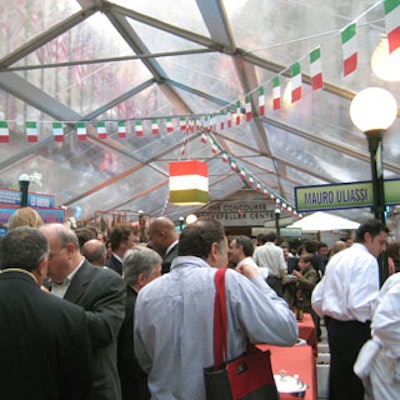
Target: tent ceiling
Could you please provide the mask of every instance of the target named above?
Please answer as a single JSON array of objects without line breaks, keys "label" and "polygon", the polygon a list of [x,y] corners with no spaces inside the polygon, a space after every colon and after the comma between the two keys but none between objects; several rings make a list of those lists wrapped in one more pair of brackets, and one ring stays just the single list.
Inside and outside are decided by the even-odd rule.
[{"label": "tent ceiling", "polygon": [[[22,0],[16,8],[4,0],[0,3],[2,40],[0,44],[0,120],[8,120],[10,129],[10,143],[0,143],[0,187],[12,187],[22,173],[42,173],[42,187],[30,186],[32,191],[55,194],[57,205],[69,206],[70,214],[82,209],[81,218],[91,219],[97,210],[123,209],[141,210],[151,215],[166,214],[175,220],[193,210],[168,204],[168,162],[188,158],[205,160],[209,164],[211,200],[220,200],[250,184],[222,160],[221,151],[216,156],[211,150],[213,142],[267,189],[290,205],[294,205],[294,186],[370,180],[369,157],[366,138],[351,123],[348,110],[355,93],[369,85],[387,88],[400,102],[400,83],[378,80],[371,68],[370,58],[385,35],[383,0],[340,0],[328,2],[313,0],[180,0],[136,1],[68,0],[57,2],[49,0]],[[209,135],[207,144],[202,144],[197,130],[187,136],[179,127],[180,116],[195,116],[205,122],[205,117],[234,107],[237,100],[244,102],[245,95],[252,97],[253,119],[223,130],[219,129]],[[385,135],[384,169],[385,178],[394,178],[400,175],[400,124],[398,119]],[[341,30],[353,22],[357,22],[358,68],[353,74],[343,78]],[[290,66],[297,61],[301,66],[303,82],[303,97],[293,105],[287,100]],[[310,86],[309,53],[320,45],[324,87],[314,92]],[[278,75],[282,80],[282,109],[272,111],[272,79]],[[25,121],[37,121],[38,143],[28,143],[24,126]],[[64,143],[55,143],[52,133],[53,121],[64,122]],[[259,117],[257,88],[265,87],[266,115]],[[78,141],[75,123],[85,120],[88,130],[88,141]],[[106,121],[108,139],[98,139],[94,121]],[[128,136],[124,139],[118,137],[117,121],[126,121]],[[157,119],[160,129],[158,136],[151,133],[151,119]],[[140,138],[135,133],[135,121],[142,121],[144,133]],[[172,117],[175,131],[166,132],[166,119]],[[182,157],[181,150],[186,137],[187,143]]]}]

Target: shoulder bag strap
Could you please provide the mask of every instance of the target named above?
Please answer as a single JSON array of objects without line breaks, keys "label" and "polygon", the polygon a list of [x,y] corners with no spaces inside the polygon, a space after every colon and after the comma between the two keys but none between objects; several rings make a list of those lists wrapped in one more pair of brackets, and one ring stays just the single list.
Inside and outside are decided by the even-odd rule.
[{"label": "shoulder bag strap", "polygon": [[225,278],[226,268],[221,268],[217,270],[214,280],[216,288],[216,292],[214,310],[214,366],[215,370],[219,370],[227,359],[227,313],[226,306],[225,283]]}]

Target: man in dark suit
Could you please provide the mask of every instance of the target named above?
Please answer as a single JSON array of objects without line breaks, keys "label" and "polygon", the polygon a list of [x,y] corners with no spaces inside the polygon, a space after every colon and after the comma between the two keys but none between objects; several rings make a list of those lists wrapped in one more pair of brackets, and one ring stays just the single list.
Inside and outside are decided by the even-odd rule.
[{"label": "man in dark suit", "polygon": [[123,260],[123,276],[126,283],[127,295],[125,318],[119,334],[118,347],[118,367],[122,389],[122,400],[150,400],[150,394],[147,384],[147,374],[144,373],[137,361],[134,352],[134,340],[133,336],[135,304],[138,292],[147,284],[161,275],[161,264],[162,260],[160,255],[152,249],[142,246],[138,246],[133,249],[127,251]]},{"label": "man in dark suit", "polygon": [[50,244],[50,255],[47,275],[49,279],[52,294],[65,299],[82,307],[86,312],[91,340],[93,344],[94,360],[94,377],[91,396],[91,400],[121,400],[121,395],[120,385],[117,368],[117,343],[118,335],[125,313],[125,300],[126,296],[124,283],[121,277],[112,270],[95,267],[89,263],[80,253],[79,244],[76,234],[63,224],[50,224],[42,226],[41,230],[47,238]]},{"label": "man in dark suit", "polygon": [[0,280],[0,398],[18,400],[32,399],[49,400],[78,400],[89,399],[92,378],[91,359],[91,350],[86,315],[81,308],[50,295],[40,288],[46,275],[49,252],[49,245],[45,237],[39,230],[29,227],[20,227],[9,231],[0,243],[0,263],[2,271]]},{"label": "man in dark suit", "polygon": [[179,242],[178,243],[179,236],[174,224],[171,220],[166,217],[158,217],[150,224],[149,228],[150,246],[160,254],[163,258],[162,269],[162,274],[169,272],[171,264],[174,258],[178,256]]},{"label": "man in dark suit", "polygon": [[124,223],[115,225],[110,234],[110,241],[112,253],[110,257],[107,259],[106,264],[107,267],[115,271],[120,275],[122,275],[122,260],[127,250],[131,249],[136,246],[139,242],[139,233],[137,228],[128,223]]}]

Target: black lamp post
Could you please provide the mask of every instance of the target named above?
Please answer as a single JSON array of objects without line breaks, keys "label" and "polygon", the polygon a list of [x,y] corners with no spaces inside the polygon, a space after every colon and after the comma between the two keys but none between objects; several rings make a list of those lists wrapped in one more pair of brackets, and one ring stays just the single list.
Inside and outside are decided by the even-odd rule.
[{"label": "black lamp post", "polygon": [[27,207],[28,205],[28,191],[30,182],[29,178],[27,174],[22,174],[19,178],[19,186],[21,193],[21,207]]},{"label": "black lamp post", "polygon": [[[382,142],[385,131],[391,126],[395,119],[397,114],[397,106],[396,101],[390,92],[380,88],[367,88],[358,93],[352,101],[350,109],[350,115],[353,122],[356,127],[363,131],[367,138],[370,158],[373,192],[373,210],[375,218],[379,220],[386,225],[386,207],[384,191],[383,158],[383,147]],[[382,285],[389,275],[387,252],[385,251],[379,256],[379,265],[380,285]]]},{"label": "black lamp post", "polygon": [[184,223],[185,220],[183,216],[179,217],[179,228],[180,232],[182,232]]},{"label": "black lamp post", "polygon": [[280,244],[280,224],[279,219],[280,221],[280,216],[281,210],[278,208],[276,208],[275,211],[275,223],[277,238],[277,243]]}]

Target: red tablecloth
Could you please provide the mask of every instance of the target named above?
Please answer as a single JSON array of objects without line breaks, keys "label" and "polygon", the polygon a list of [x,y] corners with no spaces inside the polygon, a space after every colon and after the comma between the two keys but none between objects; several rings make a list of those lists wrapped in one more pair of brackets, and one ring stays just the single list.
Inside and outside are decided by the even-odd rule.
[{"label": "red tablecloth", "polygon": [[[264,344],[256,345],[261,349],[269,349],[271,352],[271,361],[273,373],[276,374],[281,370],[287,371],[288,375],[298,374],[300,380],[308,385],[304,399],[309,400],[317,400],[318,391],[317,390],[316,367],[316,362],[312,348],[307,345],[301,345],[290,347],[283,347]],[[280,400],[295,400],[294,396],[290,394],[280,394]]]},{"label": "red tablecloth", "polygon": [[308,345],[312,347],[314,351],[314,355],[317,356],[318,354],[318,344],[316,328],[313,320],[311,314],[307,313],[304,313],[302,321],[298,321],[299,333],[299,338],[306,340]]}]

